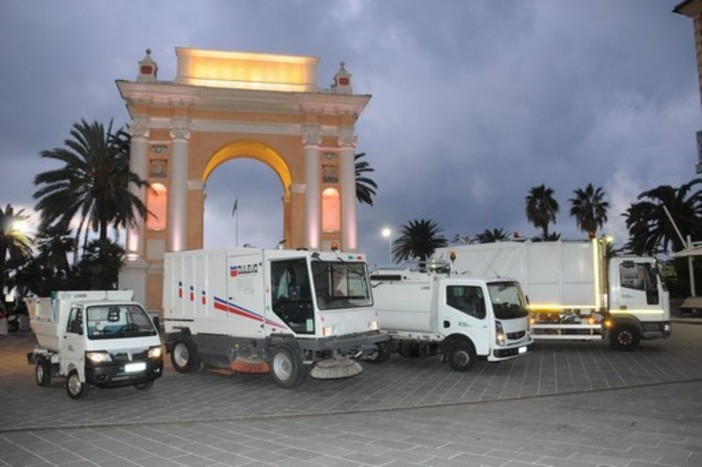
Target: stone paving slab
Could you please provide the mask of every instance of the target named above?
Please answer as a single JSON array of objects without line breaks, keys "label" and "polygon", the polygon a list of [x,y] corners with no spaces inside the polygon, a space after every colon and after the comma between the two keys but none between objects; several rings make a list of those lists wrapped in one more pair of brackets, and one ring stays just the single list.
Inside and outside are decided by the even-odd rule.
[{"label": "stone paving slab", "polygon": [[93,390],[85,400],[69,400],[60,377],[49,388],[38,388],[25,356],[35,343],[31,334],[11,334],[0,339],[0,465],[529,465],[702,465],[702,326],[676,322],[671,339],[644,342],[636,352],[612,352],[605,343],[540,343],[532,354],[516,360],[494,364],[479,362],[467,373],[456,373],[436,358],[406,359],[395,357],[383,365],[364,364],[365,372],[351,379],[331,381],[309,380],[299,388],[287,391],[276,386],[268,375],[222,375],[204,371],[188,375],[177,374],[168,363],[165,374],[148,393],[128,388]]}]

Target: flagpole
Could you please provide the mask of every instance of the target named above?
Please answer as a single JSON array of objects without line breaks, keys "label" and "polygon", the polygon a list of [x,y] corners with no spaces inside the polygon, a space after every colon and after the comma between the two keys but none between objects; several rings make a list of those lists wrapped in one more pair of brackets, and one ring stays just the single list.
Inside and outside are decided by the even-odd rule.
[{"label": "flagpole", "polygon": [[235,200],[233,207],[232,214],[235,218],[235,246],[238,247],[238,238],[239,222],[238,201],[238,197],[236,197]]}]

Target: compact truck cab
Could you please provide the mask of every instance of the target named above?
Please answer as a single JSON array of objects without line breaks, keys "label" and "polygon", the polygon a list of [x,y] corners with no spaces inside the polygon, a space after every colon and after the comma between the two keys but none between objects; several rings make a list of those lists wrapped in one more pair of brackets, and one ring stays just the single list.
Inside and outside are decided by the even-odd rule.
[{"label": "compact truck cab", "polygon": [[55,293],[51,298],[28,299],[32,328],[38,340],[38,346],[28,354],[28,362],[34,365],[36,381],[39,386],[49,386],[53,376],[66,376],[66,391],[71,398],[78,399],[87,395],[91,386],[108,387],[133,386],[140,390],[150,389],[155,379],[162,375],[163,365],[161,341],[158,332],[151,319],[141,305],[132,300],[132,291],[72,291]]}]

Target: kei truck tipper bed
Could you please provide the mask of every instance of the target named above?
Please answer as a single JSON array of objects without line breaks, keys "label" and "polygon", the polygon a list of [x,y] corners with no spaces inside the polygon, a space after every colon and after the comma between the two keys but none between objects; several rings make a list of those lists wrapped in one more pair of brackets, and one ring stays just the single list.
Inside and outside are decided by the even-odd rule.
[{"label": "kei truck tipper bed", "polygon": [[150,317],[140,304],[132,301],[133,293],[129,291],[64,291],[53,293],[51,297],[27,299],[30,316],[30,324],[38,343],[34,350],[28,354],[28,362],[34,365],[36,382],[40,386],[49,386],[53,376],[66,376],[66,391],[71,398],[78,399],[86,396],[93,385],[101,388],[131,386],[141,390],[150,389],[163,370],[162,344],[157,330]]},{"label": "kei truck tipper bed", "polygon": [[452,268],[457,272],[482,277],[486,275],[512,277],[520,282],[529,301],[530,316],[532,321],[532,334],[535,340],[601,340],[607,337],[612,348],[619,350],[634,350],[643,339],[668,338],[671,334],[669,294],[662,281],[654,258],[634,256],[606,256],[607,245],[605,237],[581,241],[508,241],[484,244],[466,245],[437,249],[436,255],[451,260]]},{"label": "kei truck tipper bed", "polygon": [[355,358],[377,352],[376,345],[389,338],[379,332],[379,320],[374,310],[365,256],[357,253],[321,252],[248,248],[227,249],[199,250],[166,253],[164,260],[164,324],[167,335],[166,344],[174,368],[181,373],[193,372],[203,364],[207,367],[243,373],[270,373],[275,383],[284,388],[293,388],[303,383],[311,366],[311,377],[326,379],[354,376],[363,370]]},{"label": "kei truck tipper bed", "polygon": [[378,358],[385,359],[394,351],[404,356],[427,356],[439,354],[455,371],[467,371],[478,358],[489,361],[500,361],[527,355],[534,347],[529,328],[528,313],[525,300],[519,285],[516,281],[505,279],[485,279],[452,275],[435,270],[385,269],[374,271],[371,275],[376,310],[380,319],[382,330],[391,336],[391,342],[381,345],[384,351]]}]

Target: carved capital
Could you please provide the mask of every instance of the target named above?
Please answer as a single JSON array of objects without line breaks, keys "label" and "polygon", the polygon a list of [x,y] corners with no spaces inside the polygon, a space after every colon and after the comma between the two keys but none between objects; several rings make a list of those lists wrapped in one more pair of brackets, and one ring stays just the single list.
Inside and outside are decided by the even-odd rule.
[{"label": "carved capital", "polygon": [[181,118],[177,118],[172,120],[170,131],[170,136],[174,139],[186,140],[190,138],[191,134],[190,129],[190,123],[188,119]]},{"label": "carved capital", "polygon": [[148,117],[136,117],[128,127],[128,132],[132,138],[148,138],[150,134],[149,119]]},{"label": "carved capital", "polygon": [[355,147],[357,142],[357,138],[352,127],[346,127],[344,128],[340,128],[338,134],[338,145],[341,147]]},{"label": "carved capital", "polygon": [[317,124],[304,124],[302,130],[302,143],[305,145],[320,145],[322,140],[321,130],[321,126]]}]

